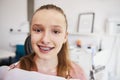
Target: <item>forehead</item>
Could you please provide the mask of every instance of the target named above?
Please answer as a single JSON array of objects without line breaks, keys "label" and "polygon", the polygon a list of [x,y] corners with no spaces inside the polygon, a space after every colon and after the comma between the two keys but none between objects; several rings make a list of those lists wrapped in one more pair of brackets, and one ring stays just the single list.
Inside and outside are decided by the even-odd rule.
[{"label": "forehead", "polygon": [[52,9],[43,9],[38,11],[33,15],[32,22],[33,23],[41,23],[54,24],[58,24],[64,26],[66,26],[65,18],[63,14],[60,12],[56,10]]},{"label": "forehead", "polygon": [[59,11],[54,9],[44,9],[37,11],[33,16],[33,18],[37,16],[37,17],[40,16],[44,17],[43,16],[45,17],[48,16],[46,17],[50,16],[48,17],[52,16],[53,17],[65,19],[64,15]]}]

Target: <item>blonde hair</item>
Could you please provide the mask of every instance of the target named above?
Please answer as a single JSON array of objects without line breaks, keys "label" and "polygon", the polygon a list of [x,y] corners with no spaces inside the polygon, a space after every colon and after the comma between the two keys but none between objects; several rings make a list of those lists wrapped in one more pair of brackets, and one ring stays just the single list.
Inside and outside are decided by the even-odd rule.
[{"label": "blonde hair", "polygon": [[[68,41],[65,42],[67,43],[64,43],[59,53],[58,54],[58,59],[57,72],[57,76],[65,77],[69,74],[66,73],[69,72],[69,71],[71,67],[70,60],[69,61],[68,47]],[[21,58],[20,63],[20,68],[27,70],[29,70],[29,71],[33,69],[31,68],[35,68],[36,72],[37,71],[37,67],[34,61],[33,60],[34,53],[32,54],[31,54],[25,57]],[[66,16],[61,8],[56,6],[52,4],[47,4],[49,5],[44,5],[37,9],[33,15],[37,12],[44,9],[50,10],[51,9],[55,10],[59,12],[64,16],[66,24],[66,32],[67,30],[67,25],[68,27],[67,22]]]}]

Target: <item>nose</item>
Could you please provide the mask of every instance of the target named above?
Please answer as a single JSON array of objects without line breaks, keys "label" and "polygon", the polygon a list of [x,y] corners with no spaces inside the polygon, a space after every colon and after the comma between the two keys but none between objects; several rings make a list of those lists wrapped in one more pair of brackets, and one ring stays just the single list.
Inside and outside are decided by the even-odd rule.
[{"label": "nose", "polygon": [[45,45],[46,45],[50,43],[50,34],[48,32],[44,32],[42,36],[41,43]]}]

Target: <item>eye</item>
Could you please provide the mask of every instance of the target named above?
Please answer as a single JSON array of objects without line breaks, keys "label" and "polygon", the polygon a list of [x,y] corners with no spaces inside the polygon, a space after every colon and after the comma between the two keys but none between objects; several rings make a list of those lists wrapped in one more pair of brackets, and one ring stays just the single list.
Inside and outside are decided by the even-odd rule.
[{"label": "eye", "polygon": [[56,34],[59,34],[61,32],[57,30],[52,31]]},{"label": "eye", "polygon": [[33,31],[38,33],[42,31],[42,29],[33,28]]},{"label": "eye", "polygon": [[41,29],[35,29],[35,32],[41,32]]},{"label": "eye", "polygon": [[41,26],[43,25],[35,24],[32,26],[32,30],[37,33],[39,33],[45,29]]}]

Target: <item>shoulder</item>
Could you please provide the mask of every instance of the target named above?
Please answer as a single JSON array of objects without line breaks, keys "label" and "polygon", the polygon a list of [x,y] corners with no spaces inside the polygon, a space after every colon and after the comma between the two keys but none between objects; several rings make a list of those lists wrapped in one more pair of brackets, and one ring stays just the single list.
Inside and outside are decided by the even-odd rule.
[{"label": "shoulder", "polygon": [[1,66],[0,69],[0,80],[2,80],[6,77],[5,76],[8,72],[10,68],[9,66]]},{"label": "shoulder", "polygon": [[79,64],[78,64],[74,62],[71,63],[72,69],[76,74],[83,74],[84,72],[84,71]]},{"label": "shoulder", "polygon": [[11,68],[8,66],[1,66],[0,69],[0,73],[2,73],[7,71]]},{"label": "shoulder", "polygon": [[20,62],[15,62],[17,63],[14,63],[9,66],[11,68],[9,69],[20,68]]},{"label": "shoulder", "polygon": [[74,62],[71,63],[72,68],[70,72],[72,73],[70,73],[73,78],[79,78],[81,80],[86,80],[86,78],[83,68],[82,70],[82,66],[81,68],[80,65]]}]

